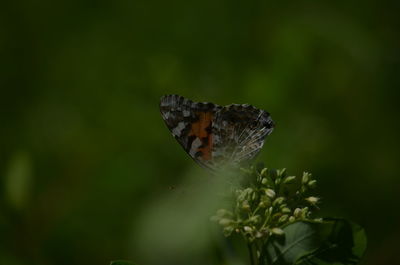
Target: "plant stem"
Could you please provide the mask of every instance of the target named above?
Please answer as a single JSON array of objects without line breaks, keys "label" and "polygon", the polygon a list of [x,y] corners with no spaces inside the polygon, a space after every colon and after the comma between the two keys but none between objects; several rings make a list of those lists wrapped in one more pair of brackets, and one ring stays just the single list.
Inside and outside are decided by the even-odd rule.
[{"label": "plant stem", "polygon": [[251,243],[249,243],[247,244],[248,248],[250,260],[250,264],[252,265],[256,265],[254,263],[254,259],[252,251]]},{"label": "plant stem", "polygon": [[247,244],[249,253],[250,260],[250,264],[253,265],[257,265],[256,260],[257,262],[257,258],[254,249],[253,251],[253,247],[251,243],[250,242]]}]

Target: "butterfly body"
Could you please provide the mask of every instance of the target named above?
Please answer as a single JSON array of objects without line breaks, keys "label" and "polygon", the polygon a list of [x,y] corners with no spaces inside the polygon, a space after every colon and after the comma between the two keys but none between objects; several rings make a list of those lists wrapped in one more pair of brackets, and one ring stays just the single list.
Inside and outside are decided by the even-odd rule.
[{"label": "butterfly body", "polygon": [[202,166],[210,169],[215,170],[226,164],[230,164],[239,165],[245,162],[252,160],[262,147],[266,136],[272,132],[274,124],[268,112],[256,108],[247,104],[233,104],[225,106],[220,106],[214,103],[202,102],[194,102],[188,99],[178,95],[166,95],[161,98],[160,105],[161,114],[167,126],[175,138],[189,155],[198,163]]}]

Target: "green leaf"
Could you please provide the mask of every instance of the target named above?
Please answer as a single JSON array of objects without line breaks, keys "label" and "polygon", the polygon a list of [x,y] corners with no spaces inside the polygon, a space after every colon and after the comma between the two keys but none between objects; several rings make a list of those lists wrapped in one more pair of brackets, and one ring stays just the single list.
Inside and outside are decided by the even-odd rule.
[{"label": "green leaf", "polygon": [[129,261],[123,260],[117,260],[115,261],[111,261],[110,265],[135,265],[135,264]]},{"label": "green leaf", "polygon": [[289,225],[284,228],[284,236],[280,237],[270,237],[270,238],[265,245],[263,255],[262,254],[260,264],[277,265],[290,265],[295,263],[300,258],[307,253],[309,253],[315,250],[320,246],[321,242],[318,236],[318,224],[314,223],[301,221]]},{"label": "green leaf", "polygon": [[263,253],[260,258],[260,264],[277,265],[305,265],[309,264],[318,265],[325,265],[330,264],[341,265],[354,264],[358,263],[365,251],[366,245],[366,238],[364,230],[360,226],[343,219],[334,219],[330,218],[321,223],[308,221],[300,221],[289,225],[283,228],[285,236],[280,238],[276,237],[271,237],[265,244]]},{"label": "green leaf", "polygon": [[314,264],[320,265],[331,264],[340,265],[355,264],[359,263],[366,249],[367,244],[367,240],[365,232],[363,228],[356,224],[344,219],[335,219],[332,218],[328,219],[324,219],[324,224],[320,226],[320,233],[324,238],[323,244],[315,251],[304,256],[295,263],[301,265]]}]

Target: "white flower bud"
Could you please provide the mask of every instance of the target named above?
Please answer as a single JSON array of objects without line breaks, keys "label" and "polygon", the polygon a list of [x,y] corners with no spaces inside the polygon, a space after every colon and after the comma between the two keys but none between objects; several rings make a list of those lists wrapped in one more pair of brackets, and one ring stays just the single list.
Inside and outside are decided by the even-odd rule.
[{"label": "white flower bud", "polygon": [[296,218],[300,217],[301,213],[301,209],[300,208],[296,208],[294,211],[294,215]]},{"label": "white flower bud", "polygon": [[263,168],[260,173],[261,176],[265,176],[268,170],[267,168]]},{"label": "white flower bud", "polygon": [[287,221],[289,217],[288,215],[283,215],[279,218],[278,222],[281,223],[283,223]]},{"label": "white flower bud", "polygon": [[303,184],[307,184],[310,180],[311,176],[311,174],[307,172],[304,172],[302,178],[302,182]]},{"label": "white flower bud", "polygon": [[284,231],[280,228],[272,228],[271,231],[273,234],[278,235],[280,236],[284,234]]},{"label": "white flower bud", "polygon": [[305,200],[309,202],[310,204],[314,205],[318,203],[319,202],[319,198],[317,197],[311,196],[305,199]]},{"label": "white flower bud", "polygon": [[264,186],[265,185],[268,183],[268,179],[267,178],[263,178],[261,182]]},{"label": "white flower bud", "polygon": [[284,197],[279,197],[275,199],[273,203],[274,206],[279,205],[283,203],[285,199]]},{"label": "white flower bud", "polygon": [[275,191],[271,189],[266,189],[265,192],[266,195],[271,198],[271,199],[275,197],[276,195]]},{"label": "white flower bud", "polygon": [[245,201],[243,201],[242,205],[242,209],[247,211],[250,210],[250,205],[246,199]]},{"label": "white flower bud", "polygon": [[233,221],[231,219],[223,218],[219,220],[219,224],[222,226],[227,226],[231,225]]},{"label": "white flower bud", "polygon": [[249,233],[253,231],[253,229],[249,226],[244,226],[243,229],[244,231]]},{"label": "white flower bud", "polygon": [[281,169],[279,170],[278,168],[277,172],[278,177],[279,176],[283,176],[286,172],[286,168]]},{"label": "white flower bud", "polygon": [[293,182],[296,178],[296,176],[289,176],[285,178],[283,182],[284,184],[288,184]]},{"label": "white flower bud", "polygon": [[308,182],[308,186],[312,188],[315,188],[317,181],[316,180],[312,180]]}]

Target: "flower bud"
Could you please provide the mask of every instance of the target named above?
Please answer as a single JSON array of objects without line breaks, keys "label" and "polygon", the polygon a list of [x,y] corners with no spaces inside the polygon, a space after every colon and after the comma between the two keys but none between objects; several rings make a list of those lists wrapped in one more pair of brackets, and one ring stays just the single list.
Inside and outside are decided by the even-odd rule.
[{"label": "flower bud", "polygon": [[297,219],[298,218],[301,216],[301,209],[300,208],[296,208],[294,211],[294,215]]},{"label": "flower bud", "polygon": [[273,234],[278,235],[280,236],[284,234],[284,231],[280,228],[272,228],[271,231]]},{"label": "flower bud", "polygon": [[309,212],[309,208],[308,207],[304,207],[301,211],[301,216],[302,218],[306,218]]},{"label": "flower bud", "polygon": [[273,211],[273,207],[269,207],[269,208],[265,210],[265,215],[270,215]]},{"label": "flower bud", "polygon": [[271,189],[266,189],[265,192],[266,195],[271,198],[271,199],[275,197],[276,195],[275,191]]},{"label": "flower bud", "polygon": [[268,183],[268,179],[267,178],[263,178],[261,182],[264,186],[265,185]]},{"label": "flower bud", "polygon": [[234,229],[232,226],[228,226],[224,228],[223,231],[224,236],[228,236],[232,234],[231,233],[235,230]]},{"label": "flower bud", "polygon": [[275,180],[275,184],[278,185],[280,184],[281,180],[282,179],[278,178]]},{"label": "flower bud", "polygon": [[263,168],[260,173],[261,176],[265,176],[268,170],[267,168]]},{"label": "flower bud", "polygon": [[263,236],[263,234],[259,231],[257,231],[255,235],[256,238],[262,238]]},{"label": "flower bud", "polygon": [[244,226],[243,229],[245,232],[250,233],[254,230],[249,226]]},{"label": "flower bud", "polygon": [[290,208],[286,207],[285,207],[281,209],[281,212],[287,214],[291,212]]},{"label": "flower bud", "polygon": [[271,204],[271,200],[268,196],[264,195],[261,198],[261,200],[259,204],[260,207],[263,208],[269,207]]},{"label": "flower bud", "polygon": [[290,216],[289,218],[289,222],[294,222],[295,221],[295,217],[294,216]]},{"label": "flower bud", "polygon": [[311,188],[315,188],[317,183],[317,181],[316,180],[312,180],[308,182],[308,186]]},{"label": "flower bud", "polygon": [[284,169],[278,169],[277,172],[278,177],[280,177],[284,176],[284,175],[286,172],[286,168],[282,168]]},{"label": "flower bud", "polygon": [[258,223],[261,219],[260,215],[257,215],[253,216],[249,218],[249,222],[256,223]]},{"label": "flower bud", "polygon": [[293,182],[296,178],[296,176],[289,176],[285,178],[283,182],[285,184],[289,184]]},{"label": "flower bud", "polygon": [[307,172],[304,172],[302,178],[302,182],[303,184],[307,184],[310,180],[311,178],[311,174]]},{"label": "flower bud", "polygon": [[249,211],[251,209],[250,206],[250,205],[246,199],[245,201],[243,201],[242,205],[242,209],[246,211]]},{"label": "flower bud", "polygon": [[275,199],[273,203],[273,206],[275,206],[279,205],[283,203],[285,199],[284,197],[279,197]]},{"label": "flower bud", "polygon": [[219,220],[219,223],[220,225],[225,227],[231,225],[233,222],[231,219],[223,218]]},{"label": "flower bud", "polygon": [[283,215],[279,218],[278,222],[281,223],[283,223],[287,221],[289,217],[288,215]]},{"label": "flower bud", "polygon": [[319,198],[317,197],[311,196],[305,199],[305,200],[311,204],[314,205],[318,203],[319,202]]}]

